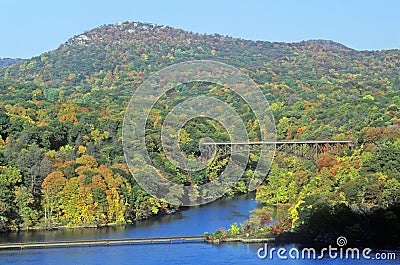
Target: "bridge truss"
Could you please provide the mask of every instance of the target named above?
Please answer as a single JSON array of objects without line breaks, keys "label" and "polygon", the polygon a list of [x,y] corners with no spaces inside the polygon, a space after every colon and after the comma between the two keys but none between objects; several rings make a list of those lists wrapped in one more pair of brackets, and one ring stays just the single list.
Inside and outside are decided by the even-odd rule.
[{"label": "bridge truss", "polygon": [[256,151],[261,149],[261,147],[265,147],[266,150],[280,152],[310,160],[313,159],[317,159],[322,153],[329,152],[337,152],[346,148],[348,149],[352,147],[352,141],[348,140],[310,140],[306,141],[288,141],[244,142],[216,142],[202,143],[209,154],[216,150],[221,157],[228,156],[233,154],[246,152],[252,150]]}]

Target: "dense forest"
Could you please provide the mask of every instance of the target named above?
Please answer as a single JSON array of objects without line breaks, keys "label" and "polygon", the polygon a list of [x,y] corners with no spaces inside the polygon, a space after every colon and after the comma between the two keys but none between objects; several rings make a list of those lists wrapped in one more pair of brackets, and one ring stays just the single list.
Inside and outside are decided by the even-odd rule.
[{"label": "dense forest", "polygon": [[[227,63],[242,70],[256,82],[270,103],[275,118],[278,140],[304,139],[351,139],[355,145],[353,150],[322,154],[317,161],[305,160],[283,154],[277,154],[266,180],[257,190],[257,199],[267,205],[253,215],[245,229],[279,233],[307,230],[313,238],[322,234],[336,236],[328,228],[342,224],[347,235],[358,235],[370,230],[371,222],[364,224],[358,216],[370,216],[381,229],[390,225],[393,236],[400,236],[400,92],[400,50],[374,51],[357,51],[331,41],[317,40],[294,43],[278,43],[245,40],[218,35],[197,34],[165,26],[126,22],[102,26],[72,38],[55,50],[15,64],[0,70],[0,230],[43,227],[89,225],[100,225],[114,223],[127,223],[156,214],[166,213],[177,207],[149,195],[138,186],[126,167],[121,141],[121,134],[124,111],[136,88],[148,77],[159,70],[172,64],[189,60],[206,59]],[[244,118],[251,140],[258,140],[257,122],[248,107],[236,96],[222,87],[208,84],[184,84],[159,101],[155,107],[146,128],[148,148],[154,163],[168,179],[183,185],[200,185],[215,178],[227,163],[227,159],[219,159],[203,171],[191,173],[179,170],[167,160],[159,143],[161,125],[169,108],[194,95],[209,94],[233,105]],[[182,149],[189,155],[197,155],[198,138],[213,134],[215,139],[226,140],[230,135],[214,120],[200,119],[186,124],[179,136]],[[246,192],[247,177],[251,176],[258,158],[256,152],[251,154],[245,177],[228,193]],[[287,205],[280,220],[267,227],[269,213],[268,205]]]}]

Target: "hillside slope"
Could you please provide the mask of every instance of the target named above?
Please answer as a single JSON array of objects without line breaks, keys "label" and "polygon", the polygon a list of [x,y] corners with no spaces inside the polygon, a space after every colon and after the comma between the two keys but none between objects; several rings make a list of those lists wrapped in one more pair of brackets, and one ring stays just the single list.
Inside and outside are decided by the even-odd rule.
[{"label": "hillside slope", "polygon": [[[219,35],[197,34],[169,27],[133,22],[97,27],[70,39],[57,49],[0,70],[0,189],[6,192],[0,194],[0,229],[13,229],[17,227],[124,223],[162,212],[168,212],[174,207],[149,195],[140,188],[127,170],[121,143],[121,129],[125,107],[136,88],[150,75],[169,65],[189,60],[206,59],[227,63],[241,69],[254,79],[268,99],[275,118],[278,139],[349,139],[355,142],[355,150],[334,154],[327,153],[317,161],[303,161],[290,157],[279,155],[264,186],[256,193],[260,201],[295,205],[291,210],[289,220],[295,226],[310,217],[314,208],[309,206],[322,201],[331,208],[340,204],[377,206],[386,208],[400,199],[399,155],[400,151],[400,50],[374,51],[357,51],[331,41],[315,40],[292,43],[278,43],[238,39]],[[252,140],[258,140],[258,124],[248,107],[236,97],[220,87],[201,84],[185,84],[160,100],[152,113],[147,127],[149,151],[154,162],[167,178],[182,185],[199,185],[214,179],[227,163],[226,159],[217,160],[206,171],[188,172],[178,169],[166,159],[160,144],[160,128],[169,108],[194,95],[209,93],[235,106],[242,115]],[[197,139],[213,134],[223,140],[229,135],[214,121],[196,120],[185,125],[182,147],[187,154],[199,154]],[[231,193],[246,192],[246,182],[257,162],[257,152],[253,152],[244,180],[240,180]]]},{"label": "hillside slope", "polygon": [[[400,83],[399,71],[400,67],[400,50],[378,51],[356,51],[330,41],[316,40],[297,43],[276,43],[245,40],[216,35],[195,34],[165,26],[137,23],[120,23],[100,27],[71,38],[57,49],[1,71],[0,79],[13,82],[27,82],[43,87],[50,87],[62,91],[65,98],[78,102],[92,91],[107,90],[110,96],[104,99],[114,101],[116,97],[124,97],[124,102],[136,87],[149,75],[173,63],[196,59],[209,59],[224,62],[243,69],[261,86],[270,101],[279,101],[290,107],[297,102],[306,104],[310,101],[325,107],[330,107],[340,102],[353,101],[345,107],[354,108],[354,102],[361,105],[364,97],[370,95],[374,97],[376,107],[387,107],[391,104],[390,99],[399,91]],[[357,117],[357,121],[364,120],[365,125],[381,125],[366,117]],[[322,117],[329,120],[335,118],[348,119],[340,116]],[[352,111],[364,116],[368,113],[356,110]],[[384,122],[389,123],[390,117],[384,115]]]}]

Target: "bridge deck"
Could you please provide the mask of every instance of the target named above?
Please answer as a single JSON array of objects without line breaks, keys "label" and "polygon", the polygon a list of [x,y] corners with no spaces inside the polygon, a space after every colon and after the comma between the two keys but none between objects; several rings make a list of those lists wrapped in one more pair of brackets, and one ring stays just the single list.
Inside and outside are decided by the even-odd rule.
[{"label": "bridge deck", "polygon": [[353,142],[349,140],[306,140],[304,141],[265,141],[245,142],[205,142],[201,144],[206,145],[270,145],[277,144],[275,145],[284,144],[332,144],[339,143],[348,144]]},{"label": "bridge deck", "polygon": [[12,243],[0,244],[0,250],[9,249],[24,249],[47,248],[57,248],[80,247],[107,246],[129,245],[148,244],[163,244],[186,243],[201,243],[205,242],[205,236],[177,236],[175,237],[165,237],[143,238],[136,238],[114,239],[87,240],[63,241],[41,242]]}]

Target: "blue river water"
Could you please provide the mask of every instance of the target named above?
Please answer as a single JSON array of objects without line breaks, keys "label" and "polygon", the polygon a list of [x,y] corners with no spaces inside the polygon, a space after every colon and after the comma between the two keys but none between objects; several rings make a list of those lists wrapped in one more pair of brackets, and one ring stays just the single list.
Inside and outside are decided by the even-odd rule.
[{"label": "blue river water", "polygon": [[[261,259],[257,256],[257,252],[264,244],[252,244],[232,243],[216,245],[199,243],[163,244],[105,247],[63,248],[12,250],[0,250],[0,264],[28,264],[35,265],[58,264],[154,264],[301,264],[400,264],[400,251],[388,250],[397,254],[397,260],[370,260],[362,259],[358,260],[334,259],[327,257],[321,260],[305,259],[292,259],[282,260],[275,255],[271,258]],[[0,243],[11,242],[45,241],[123,238],[193,235],[201,235],[206,231],[215,231],[220,227],[228,228],[233,222],[242,222],[248,218],[249,212],[257,206],[253,195],[239,197],[235,199],[222,199],[207,205],[178,212],[172,215],[158,217],[136,223],[133,225],[108,227],[97,229],[75,229],[48,231],[34,231],[5,234],[0,235]],[[295,245],[286,245],[280,246],[270,243],[267,248],[278,248],[283,247],[289,250],[296,247]],[[384,250],[375,250],[369,255],[373,258],[376,253],[384,252]]]}]

